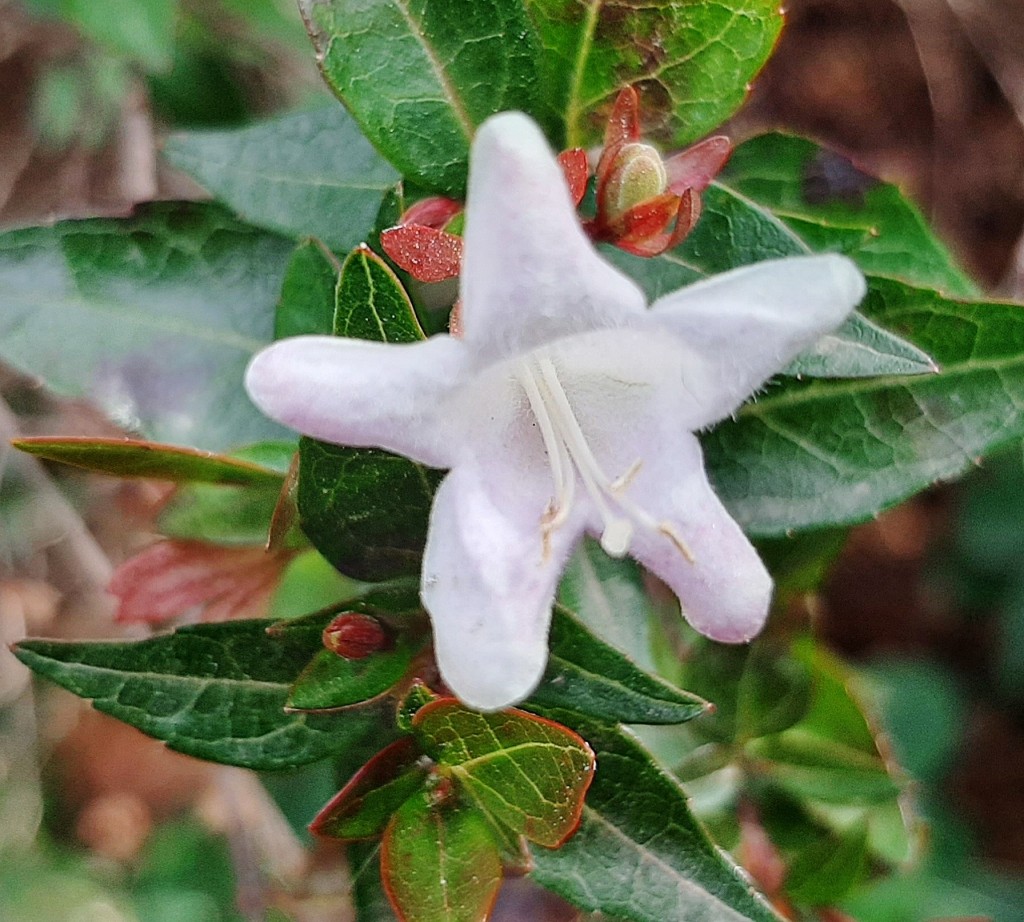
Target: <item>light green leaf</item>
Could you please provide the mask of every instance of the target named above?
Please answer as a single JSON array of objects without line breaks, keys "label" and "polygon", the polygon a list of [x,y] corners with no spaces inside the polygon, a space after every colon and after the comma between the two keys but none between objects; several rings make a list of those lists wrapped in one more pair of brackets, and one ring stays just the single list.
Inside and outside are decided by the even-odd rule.
[{"label": "light green leaf", "polygon": [[603,0],[526,0],[526,6],[537,27],[543,48],[538,77],[544,110],[555,113],[565,125],[566,146],[586,146],[599,139],[614,98],[624,85],[638,82],[644,90],[644,113],[647,123],[658,126],[671,144],[681,145],[703,136],[728,118],[742,103],[751,80],[767,60],[782,26],[781,8],[771,0],[715,0],[711,2],[608,3]]},{"label": "light green leaf", "polygon": [[216,205],[190,203],[149,205],[130,220],[66,221],[53,226],[12,231],[0,236],[0,359],[31,375],[37,375],[59,394],[93,399],[119,424],[155,440],[217,451],[283,434],[249,402],[241,385],[246,362],[271,339],[273,314],[292,243],[239,223]]},{"label": "light green leaf", "polygon": [[14,652],[25,665],[80,697],[92,699],[96,708],[161,740],[171,748],[203,759],[262,770],[289,768],[357,749],[370,733],[381,733],[380,721],[372,711],[349,711],[342,717],[284,713],[284,707],[290,685],[313,651],[303,637],[289,636],[267,637],[265,621],[237,621],[220,624],[197,625],[139,642],[71,642],[32,640],[21,643]]},{"label": "light green leaf", "polygon": [[171,164],[187,173],[249,223],[296,238],[314,235],[334,250],[347,251],[364,240],[370,232],[384,195],[399,178],[395,170],[376,152],[344,109],[335,104],[234,130],[178,133],[169,138],[163,151]]},{"label": "light green leaf", "polygon": [[174,48],[178,0],[82,0],[62,0],[63,15],[72,22],[88,37],[107,49],[130,57],[152,72],[166,71],[171,67]]},{"label": "light green leaf", "polygon": [[515,710],[486,714],[470,710],[454,699],[445,697],[426,704],[417,711],[412,721],[413,730],[428,754],[448,769],[470,801],[494,822],[549,848],[557,848],[577,828],[585,794],[593,777],[594,755],[589,747],[576,733],[553,721]]},{"label": "light green leaf", "polygon": [[373,145],[404,174],[433,191],[459,195],[465,186],[469,144],[476,126],[492,113],[513,109],[531,111],[537,80],[535,66],[535,37],[519,0],[484,0],[455,4],[445,0],[299,0],[327,82],[352,113]]},{"label": "light green leaf", "polygon": [[501,886],[502,872],[498,848],[486,821],[475,809],[452,802],[434,805],[428,793],[412,796],[396,813],[384,834],[381,852],[381,873],[387,893],[404,922],[486,922]]}]

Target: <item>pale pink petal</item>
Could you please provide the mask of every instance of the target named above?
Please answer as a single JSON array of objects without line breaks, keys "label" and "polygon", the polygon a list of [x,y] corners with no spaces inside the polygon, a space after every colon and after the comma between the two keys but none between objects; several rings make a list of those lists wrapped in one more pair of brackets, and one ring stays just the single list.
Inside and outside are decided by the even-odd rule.
[{"label": "pale pink petal", "polygon": [[664,422],[647,437],[657,441],[658,450],[643,454],[643,465],[626,495],[665,529],[637,528],[628,553],[668,585],[679,598],[684,616],[698,632],[722,642],[746,642],[759,632],[768,615],[773,582],[754,548],[713,492],[704,470],[701,449],[695,436]]},{"label": "pale pink petal", "polygon": [[543,674],[547,659],[547,635],[557,581],[582,528],[579,520],[567,522],[545,541],[541,526],[549,485],[519,476],[513,468],[483,470],[467,463],[453,470],[442,483],[435,498],[423,566],[421,595],[433,623],[435,652],[442,677],[453,693],[469,706],[490,712],[518,703],[534,689]]},{"label": "pale pink petal", "polygon": [[718,275],[665,296],[651,306],[650,326],[672,333],[678,340],[686,369],[684,384],[689,397],[689,406],[681,409],[681,418],[690,429],[704,428],[731,414],[773,374],[786,367],[792,359],[826,333],[836,328],[862,299],[867,288],[862,274],[848,258],[832,254],[766,261]]},{"label": "pale pink petal", "polygon": [[464,381],[466,354],[459,342],[445,335],[415,344],[387,344],[330,336],[304,336],[279,341],[256,355],[246,373],[246,385],[250,398],[269,417],[304,434],[341,445],[382,448],[440,468],[450,466],[452,444],[444,402]]},{"label": "pale pink petal", "polygon": [[619,326],[644,310],[645,300],[637,285],[597,255],[582,229],[560,166],[536,124],[520,113],[504,113],[488,119],[477,131],[471,157],[461,282],[463,339],[482,355],[494,358],[526,351],[558,337],[589,330]]}]

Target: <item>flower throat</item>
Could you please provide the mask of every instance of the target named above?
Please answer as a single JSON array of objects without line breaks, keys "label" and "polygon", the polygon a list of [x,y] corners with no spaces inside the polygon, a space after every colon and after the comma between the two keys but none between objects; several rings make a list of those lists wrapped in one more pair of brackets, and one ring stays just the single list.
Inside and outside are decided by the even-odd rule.
[{"label": "flower throat", "polygon": [[666,537],[689,562],[694,563],[694,555],[670,522],[657,520],[625,495],[641,468],[643,461],[640,457],[621,475],[613,480],[605,473],[588,443],[550,358],[542,353],[522,360],[517,367],[516,375],[526,395],[540,431],[552,472],[554,496],[541,521],[545,557],[549,551],[551,534],[567,521],[575,495],[577,474],[602,519],[601,547],[611,556],[621,558],[627,554],[637,527],[653,530]]}]

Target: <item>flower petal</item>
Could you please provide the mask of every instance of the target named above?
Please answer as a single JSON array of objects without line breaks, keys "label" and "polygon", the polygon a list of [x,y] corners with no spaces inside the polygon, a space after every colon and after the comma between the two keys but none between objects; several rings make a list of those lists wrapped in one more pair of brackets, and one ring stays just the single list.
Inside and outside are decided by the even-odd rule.
[{"label": "flower petal", "polygon": [[527,696],[539,682],[547,663],[547,635],[557,581],[582,528],[578,517],[551,533],[546,549],[540,522],[550,488],[509,468],[506,475],[468,463],[455,468],[442,483],[435,497],[423,567],[421,596],[433,623],[435,652],[442,677],[454,694],[471,707],[490,712],[512,706]]},{"label": "flower petal", "polygon": [[692,405],[681,410],[688,429],[701,429],[731,414],[752,393],[822,335],[837,327],[861,300],[867,290],[862,274],[848,258],[830,254],[817,256],[794,257],[755,264],[717,276],[660,298],[651,308],[650,322],[674,334],[687,348],[685,385]]},{"label": "flower petal", "polygon": [[477,131],[471,156],[461,289],[464,340],[489,358],[515,354],[571,333],[618,326],[644,311],[645,300],[638,286],[598,256],[579,223],[562,170],[537,125],[522,113],[505,113],[489,118]]},{"label": "flower petal", "polygon": [[672,429],[662,423],[659,432],[648,435],[658,440],[658,451],[645,454],[644,465],[628,491],[628,496],[672,534],[637,528],[629,553],[669,586],[680,599],[684,616],[697,631],[715,640],[732,643],[749,641],[761,629],[768,615],[773,582],[754,548],[714,493],[705,474],[699,441],[690,433]]},{"label": "flower petal", "polygon": [[277,342],[255,356],[246,372],[246,388],[251,399],[266,415],[306,435],[342,445],[358,447],[377,447],[404,455],[432,466],[446,467],[450,464],[453,434],[444,407],[445,400],[463,381],[465,357],[460,342],[443,335],[417,344],[387,344],[327,336],[301,336]]}]

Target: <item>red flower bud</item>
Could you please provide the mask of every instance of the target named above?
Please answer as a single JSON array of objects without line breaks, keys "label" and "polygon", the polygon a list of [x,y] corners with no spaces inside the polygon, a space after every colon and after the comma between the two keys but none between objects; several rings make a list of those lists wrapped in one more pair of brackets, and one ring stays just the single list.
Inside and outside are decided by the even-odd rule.
[{"label": "red flower bud", "polygon": [[378,620],[368,615],[351,612],[345,612],[335,617],[323,631],[322,640],[325,647],[332,652],[346,659],[355,660],[365,658],[385,648],[389,643],[388,635]]}]

